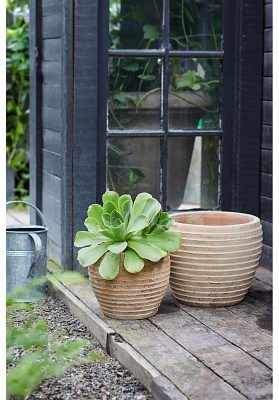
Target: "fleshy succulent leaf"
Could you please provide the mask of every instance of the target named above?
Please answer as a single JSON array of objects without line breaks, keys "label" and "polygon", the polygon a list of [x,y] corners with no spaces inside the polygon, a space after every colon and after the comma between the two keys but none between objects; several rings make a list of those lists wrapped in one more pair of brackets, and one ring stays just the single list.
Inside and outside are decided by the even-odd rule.
[{"label": "fleshy succulent leaf", "polygon": [[122,223],[120,225],[116,227],[110,226],[110,230],[115,237],[120,241],[123,241],[125,236],[125,225],[126,224]]},{"label": "fleshy succulent leaf", "polygon": [[117,242],[109,246],[108,249],[110,251],[113,253],[118,254],[122,252],[126,249],[127,245],[127,242],[125,241],[121,242]]},{"label": "fleshy succulent leaf", "polygon": [[83,248],[78,251],[78,260],[81,266],[86,267],[93,264],[98,261],[101,256],[107,251],[108,247],[109,246],[114,243],[111,241],[104,243],[97,246],[92,246]]},{"label": "fleshy succulent leaf", "polygon": [[[147,244],[151,244],[159,247],[163,250],[167,252],[172,252],[176,251],[180,247],[182,239],[180,235],[176,232],[172,231],[163,231],[165,232],[154,233],[140,237],[140,241],[143,243]],[[133,237],[133,239],[138,239]]]},{"label": "fleshy succulent leaf", "polygon": [[87,212],[88,216],[88,217],[92,217],[96,219],[99,223],[100,226],[102,226],[103,222],[101,217],[104,212],[102,206],[98,204],[93,204],[91,205],[90,205]]},{"label": "fleshy succulent leaf", "polygon": [[122,214],[118,211],[117,210],[113,210],[111,214],[111,218],[118,218],[122,221],[120,222],[124,222],[124,218]]},{"label": "fleshy succulent leaf", "polygon": [[122,207],[120,211],[124,217],[128,212],[130,215],[132,208],[133,204],[132,200],[129,200],[125,201],[122,205]]},{"label": "fleshy succulent leaf", "polygon": [[130,219],[128,227],[132,226],[134,220],[137,216],[142,214],[142,211],[145,205],[147,200],[153,197],[149,194],[144,192],[137,195],[137,196],[134,202],[133,207],[131,213]]},{"label": "fleshy succulent leaf", "polygon": [[93,233],[86,231],[78,231],[75,238],[74,244],[76,247],[80,247],[89,246],[93,244],[96,245],[100,244],[100,243],[109,241],[110,239],[100,233]]},{"label": "fleshy succulent leaf", "polygon": [[116,254],[110,251],[108,251],[101,263],[99,268],[99,272],[102,278],[106,279],[107,280],[113,280],[118,274],[119,270],[120,258],[120,254]]},{"label": "fleshy succulent leaf", "polygon": [[118,209],[120,213],[121,211],[122,215],[124,214],[123,209],[123,204],[127,201],[131,202],[132,205],[133,203],[132,199],[130,195],[125,194],[120,197],[119,196],[118,205]]},{"label": "fleshy succulent leaf", "polygon": [[152,198],[148,198],[146,202],[141,214],[145,215],[146,217],[149,221],[153,219],[160,211],[161,210],[161,206],[159,202],[156,199]]},{"label": "fleshy succulent leaf", "polygon": [[[100,224],[98,220],[93,217],[87,217],[89,218],[85,219],[84,225],[86,226],[89,232],[97,232],[100,228]],[[103,223],[102,224],[103,226]]]},{"label": "fleshy succulent leaf", "polygon": [[103,224],[106,226],[104,227],[108,227],[110,224],[111,215],[108,213],[104,213],[102,216]]},{"label": "fleshy succulent leaf", "polygon": [[102,199],[103,203],[109,201],[115,204],[115,207],[117,210],[118,206],[119,196],[116,192],[112,191],[108,191],[103,194]]},{"label": "fleshy succulent leaf", "polygon": [[106,201],[103,206],[104,212],[105,213],[111,214],[114,210],[116,210],[117,205],[116,207],[115,203],[114,203],[110,201]]},{"label": "fleshy succulent leaf", "polygon": [[159,261],[162,257],[161,249],[157,245],[146,243],[142,243],[140,239],[139,240],[139,241],[131,239],[129,240],[128,241],[128,247],[135,251],[141,258],[150,260],[151,261],[155,262]]},{"label": "fleshy succulent leaf", "polygon": [[148,219],[143,215],[138,215],[134,220],[132,225],[129,229],[128,232],[134,232],[139,231],[143,229],[148,226]]},{"label": "fleshy succulent leaf", "polygon": [[139,256],[135,251],[131,249],[127,249],[124,254],[124,266],[127,271],[131,273],[136,273],[141,271],[144,267],[144,259]]}]

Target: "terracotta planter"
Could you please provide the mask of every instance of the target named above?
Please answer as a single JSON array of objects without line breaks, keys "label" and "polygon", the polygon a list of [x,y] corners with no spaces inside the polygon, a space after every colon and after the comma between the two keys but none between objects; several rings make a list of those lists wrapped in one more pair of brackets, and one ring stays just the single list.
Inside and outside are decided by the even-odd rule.
[{"label": "terracotta planter", "polygon": [[170,273],[170,256],[168,255],[156,263],[146,260],[144,269],[140,273],[132,274],[126,271],[123,265],[123,254],[121,260],[120,270],[118,275],[114,280],[110,281],[104,280],[99,274],[99,269],[100,261],[88,268],[90,282],[96,297],[105,315],[112,318],[132,320],[150,317],[156,314],[163,297],[168,286]]},{"label": "terracotta planter", "polygon": [[228,212],[200,211],[195,212],[188,212],[171,215],[175,222],[171,229],[180,233],[182,237],[182,244],[178,251],[171,254],[171,266],[170,285],[175,297],[184,304],[195,306],[229,306],[241,302],[245,296],[253,279],[260,259],[262,248],[262,229],[260,221],[257,217],[247,214]]}]

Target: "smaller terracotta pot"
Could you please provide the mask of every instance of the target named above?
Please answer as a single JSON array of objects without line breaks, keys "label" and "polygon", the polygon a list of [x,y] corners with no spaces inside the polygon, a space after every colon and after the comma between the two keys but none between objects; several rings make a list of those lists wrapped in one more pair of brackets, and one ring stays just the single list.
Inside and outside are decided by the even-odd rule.
[{"label": "smaller terracotta pot", "polygon": [[182,244],[179,250],[171,254],[171,266],[170,285],[175,297],[182,303],[195,306],[227,306],[239,303],[245,296],[253,279],[260,259],[262,248],[262,229],[259,218],[252,215],[232,212],[197,211],[195,212],[187,212],[171,215],[175,222],[171,229],[179,232],[182,237]]},{"label": "smaller terracotta pot", "polygon": [[156,314],[168,286],[170,273],[170,258],[169,254],[158,262],[155,263],[145,259],[145,265],[142,271],[134,274],[127,272],[123,265],[123,254],[121,254],[121,260],[119,274],[114,280],[109,281],[102,278],[99,273],[100,260],[88,268],[89,277],[92,288],[104,314],[109,317],[117,319],[134,320],[147,318]]}]

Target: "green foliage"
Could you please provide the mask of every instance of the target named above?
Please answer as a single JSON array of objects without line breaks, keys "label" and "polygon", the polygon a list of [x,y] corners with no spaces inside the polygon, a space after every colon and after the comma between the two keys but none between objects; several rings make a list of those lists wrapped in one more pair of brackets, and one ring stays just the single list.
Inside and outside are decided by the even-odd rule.
[{"label": "green foliage", "polygon": [[[6,64],[7,83],[6,134],[6,142],[7,164],[15,171],[16,187],[15,198],[23,199],[28,196],[29,169],[28,162],[29,120],[29,26],[21,18],[17,18],[16,26],[6,28],[7,53]],[[8,1],[8,9],[12,10],[17,4],[16,2]]]},{"label": "green foliage", "polygon": [[[51,375],[58,377],[62,377],[65,370],[74,364],[78,363],[79,355],[82,348],[86,345],[85,341],[78,340],[72,341],[67,341],[62,344],[57,343],[48,331],[48,327],[45,319],[40,319],[34,322],[34,311],[32,305],[25,303],[15,303],[11,296],[7,296],[7,314],[6,321],[7,325],[6,334],[6,363],[8,368],[8,372],[6,380],[6,399],[9,400],[13,396],[17,396],[20,398],[26,398],[38,385],[41,381]],[[28,316],[24,324],[20,327],[14,326],[15,317],[20,310],[25,310]],[[101,357],[98,353],[92,353],[82,362],[95,361]],[[19,358],[16,353],[20,349],[22,354]]]},{"label": "green foliage", "polygon": [[85,221],[85,225],[89,231],[81,231],[77,232],[74,243],[76,247],[84,247],[78,251],[78,260],[81,265],[85,267],[93,264],[103,257],[99,269],[99,273],[104,279],[112,280],[118,275],[120,262],[120,253],[124,253],[124,266],[127,271],[131,273],[136,273],[141,271],[144,266],[144,258],[156,262],[167,255],[167,252],[171,252],[175,251],[180,247],[181,241],[181,236],[177,233],[173,231],[168,231],[174,221],[170,218],[166,212],[162,212],[160,203],[148,193],[140,193],[133,202],[131,196],[126,194],[119,196],[115,191],[106,191],[103,196],[103,205],[93,204],[88,208],[88,217]]}]

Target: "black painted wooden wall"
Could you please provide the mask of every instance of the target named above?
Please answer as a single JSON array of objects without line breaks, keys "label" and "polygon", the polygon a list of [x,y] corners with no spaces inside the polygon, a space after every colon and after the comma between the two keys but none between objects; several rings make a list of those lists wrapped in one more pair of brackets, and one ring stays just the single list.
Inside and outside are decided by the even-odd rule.
[{"label": "black painted wooden wall", "polygon": [[262,265],[268,268],[272,268],[272,177],[272,153],[273,155],[272,146],[272,74],[273,76],[272,67],[272,0],[265,0],[264,13],[264,54],[263,77],[262,112],[262,126],[261,149],[261,156],[260,179],[261,184],[260,188],[260,216],[263,228],[263,252],[261,262]]},{"label": "black painted wooden wall", "polygon": [[[30,76],[31,95],[30,108],[30,153],[31,157],[30,170],[30,180],[31,202],[39,207],[45,216],[49,228],[48,239],[48,256],[66,269],[80,270],[76,257],[77,250],[72,246],[75,232],[82,229],[88,205],[97,201],[96,187],[92,182],[98,182],[100,159],[99,144],[95,133],[98,129],[96,116],[101,113],[104,108],[100,101],[100,91],[104,90],[102,85],[97,85],[98,72],[98,34],[101,37],[98,27],[103,25],[98,8],[103,3],[99,0],[30,0],[30,55],[31,59]],[[261,263],[269,268],[271,264],[272,248],[272,90],[272,1],[265,0],[266,4],[263,13],[265,17],[264,44],[262,136],[261,145],[261,166],[259,172],[259,179],[261,183],[260,200],[260,212],[264,233],[264,249]],[[99,46],[103,46],[100,39]]]}]

